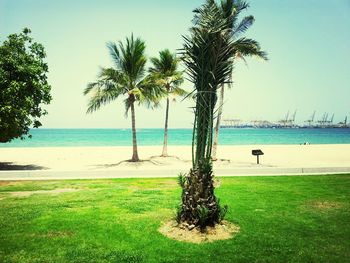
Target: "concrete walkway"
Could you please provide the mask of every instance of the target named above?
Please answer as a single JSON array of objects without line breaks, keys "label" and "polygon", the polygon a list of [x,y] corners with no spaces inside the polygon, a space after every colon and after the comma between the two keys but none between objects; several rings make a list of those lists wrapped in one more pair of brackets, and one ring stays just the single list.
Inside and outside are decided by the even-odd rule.
[{"label": "concrete walkway", "polygon": [[[0,181],[19,180],[56,180],[79,179],[96,179],[119,178],[154,178],[177,177],[180,172],[188,172],[188,169],[184,170],[178,169],[161,169],[159,168],[154,170],[148,169],[107,170],[91,171],[66,171],[44,170],[9,171],[0,171]],[[248,168],[231,168],[227,169],[221,168],[214,169],[215,175],[218,176],[278,176],[299,175],[308,175],[331,174],[350,173],[350,167],[319,167],[297,168],[258,167],[252,167]]]}]

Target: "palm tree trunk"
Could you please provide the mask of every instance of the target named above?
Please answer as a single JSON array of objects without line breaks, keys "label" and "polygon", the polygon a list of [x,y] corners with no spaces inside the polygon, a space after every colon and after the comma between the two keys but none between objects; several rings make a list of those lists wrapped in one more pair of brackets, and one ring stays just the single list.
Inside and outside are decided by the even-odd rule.
[{"label": "palm tree trunk", "polygon": [[131,104],[130,109],[131,107],[131,111],[132,119],[131,117],[132,123],[132,139],[133,149],[133,153],[131,161],[133,162],[137,162],[140,161],[138,156],[137,145],[136,131],[135,118],[135,114],[134,101],[132,101]]},{"label": "palm tree trunk", "polygon": [[217,160],[217,155],[216,157],[217,152],[218,140],[219,136],[219,132],[221,120],[223,106],[224,96],[224,83],[221,87],[220,92],[220,97],[218,113],[216,121],[215,132],[214,140],[213,144],[212,153],[212,159],[213,161]]},{"label": "palm tree trunk", "polygon": [[169,97],[167,97],[166,110],[165,120],[164,137],[163,149],[162,154],[161,156],[163,157],[167,157],[168,155],[167,151],[168,137],[168,123],[169,107]]},{"label": "palm tree trunk", "polygon": [[221,221],[222,210],[214,193],[214,176],[212,168],[211,158],[213,125],[213,118],[216,96],[213,92],[200,92],[196,99],[196,105],[193,137],[197,143],[191,145],[195,149],[193,166],[187,176],[182,178],[182,204],[178,216],[178,221],[185,222],[189,225],[199,226],[203,231],[207,225],[213,226]]}]

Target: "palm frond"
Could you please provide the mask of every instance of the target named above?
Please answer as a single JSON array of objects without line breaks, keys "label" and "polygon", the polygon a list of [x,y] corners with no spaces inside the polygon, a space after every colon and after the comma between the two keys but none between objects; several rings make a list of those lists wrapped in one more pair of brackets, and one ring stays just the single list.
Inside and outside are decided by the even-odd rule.
[{"label": "palm frond", "polygon": [[150,73],[149,78],[151,85],[158,89],[163,89],[163,93],[170,93],[174,88],[178,88],[184,81],[183,75],[183,71],[178,71],[178,67],[180,60],[176,55],[172,53],[167,49],[159,52],[159,58],[151,58],[152,66],[149,70]]},{"label": "palm frond", "polygon": [[116,83],[118,83],[119,86],[123,86],[125,87],[125,91],[127,91],[128,81],[128,79],[125,73],[119,70],[117,70],[113,68],[102,68],[99,74],[98,73],[98,78],[101,80],[112,81]]},{"label": "palm frond", "polygon": [[139,104],[141,104],[145,105],[149,108],[157,108],[160,104],[161,100],[167,96],[167,94],[163,87],[159,85],[155,85],[155,82],[149,77],[143,80],[139,85],[142,96],[138,98]]},{"label": "palm frond", "polygon": [[93,83],[88,83],[87,87],[84,89],[83,94],[86,95],[90,93],[98,84],[97,82],[91,82]]},{"label": "palm frond", "polygon": [[107,45],[108,48],[110,52],[111,57],[112,57],[115,64],[118,69],[122,68],[121,67],[120,65],[121,59],[120,54],[117,46],[116,43],[112,42],[108,42]]},{"label": "palm frond", "polygon": [[228,19],[228,24],[230,28],[236,28],[238,25],[238,19],[241,12],[249,8],[249,3],[245,1],[239,0],[225,0],[226,2],[230,2],[232,1],[233,3],[232,5],[230,4],[227,5],[228,8],[231,8],[231,13],[229,17],[227,17]]},{"label": "palm frond", "polygon": [[91,113],[99,109],[103,105],[108,104],[119,96],[125,94],[126,91],[124,87],[125,81],[124,82],[125,77],[122,73],[112,68],[102,68],[98,76],[98,80],[96,82],[92,82],[88,84],[83,93],[86,95],[90,94],[91,96],[89,100],[88,105],[87,113]]},{"label": "palm frond", "polygon": [[188,93],[187,91],[179,87],[174,87],[171,92],[170,94],[174,96],[178,96],[183,97],[187,95]]},{"label": "palm frond", "polygon": [[90,113],[98,110],[101,106],[111,102],[121,95],[128,94],[128,98],[124,101],[127,113],[132,104],[135,100],[144,101],[148,99],[144,93],[141,86],[137,86],[143,81],[145,70],[146,58],[144,54],[145,48],[145,43],[139,38],[135,39],[132,34],[131,37],[126,39],[125,43],[120,42],[116,43],[108,42],[107,45],[111,56],[115,64],[115,68],[101,68],[97,81],[88,84],[84,91],[83,90],[84,95],[91,95],[90,99],[89,99],[87,112]]},{"label": "palm frond", "polygon": [[240,54],[240,56],[254,56],[260,58],[264,60],[268,60],[267,53],[261,50],[260,44],[256,41],[252,39],[244,38],[244,37],[239,39],[234,42],[235,50],[236,52]]},{"label": "palm frond", "polygon": [[116,99],[120,94],[114,83],[113,83],[109,81],[106,81],[102,84],[97,84],[97,86],[95,86],[95,92],[93,96],[89,99],[87,113],[91,113],[97,110],[103,105],[107,104]]},{"label": "palm frond", "polygon": [[120,65],[122,70],[128,77],[130,83],[135,83],[139,81],[144,77],[145,69],[145,65],[147,60],[144,54],[145,50],[145,43],[139,38],[134,39],[132,34],[131,37],[126,39],[126,45],[119,41],[119,49],[121,54],[121,58]]},{"label": "palm frond", "polygon": [[157,73],[161,71],[162,69],[162,65],[160,59],[155,57],[151,57],[150,60],[153,65],[153,67],[149,68],[149,72],[152,73]]},{"label": "palm frond", "polygon": [[242,34],[247,31],[248,28],[253,24],[255,20],[254,16],[247,16],[242,19],[242,21],[236,26],[238,27],[233,28],[232,34],[234,38],[236,38],[241,34]]}]

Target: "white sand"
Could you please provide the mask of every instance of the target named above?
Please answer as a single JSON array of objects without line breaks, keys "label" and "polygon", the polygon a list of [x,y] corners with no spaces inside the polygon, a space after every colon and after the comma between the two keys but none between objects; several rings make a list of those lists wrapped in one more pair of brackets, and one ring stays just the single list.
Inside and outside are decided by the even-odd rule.
[{"label": "white sand", "polygon": [[[133,170],[155,170],[159,169],[163,170],[170,169],[175,171],[188,170],[191,166],[191,147],[187,146],[169,146],[168,153],[179,158],[151,158],[152,162],[146,161],[138,164],[128,163],[118,163],[124,160],[130,159],[132,152],[132,147],[82,147],[14,148],[0,148],[0,169],[5,170],[34,170],[47,169],[53,171],[121,171],[125,172]],[[251,146],[247,145],[243,146],[220,146],[218,149],[218,158],[225,159],[214,163],[215,169],[235,169],[239,168],[244,169],[261,167],[268,168],[297,168],[350,167],[350,144],[326,145],[269,145]],[[153,156],[160,155],[162,146],[141,146],[139,149],[139,155],[141,159],[146,160]],[[261,149],[265,154],[260,157],[260,165],[256,165],[256,157],[251,155],[251,149]]]}]

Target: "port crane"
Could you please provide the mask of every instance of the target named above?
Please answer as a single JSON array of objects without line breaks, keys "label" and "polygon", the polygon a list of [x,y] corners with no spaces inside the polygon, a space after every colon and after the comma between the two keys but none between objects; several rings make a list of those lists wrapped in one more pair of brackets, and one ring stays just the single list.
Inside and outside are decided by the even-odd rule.
[{"label": "port crane", "polygon": [[347,124],[347,115],[344,120],[344,122],[340,122],[338,123],[339,127],[344,128],[348,128],[349,126]]},{"label": "port crane", "polygon": [[334,114],[334,112],[330,120],[326,120],[327,126],[331,126],[333,124]]},{"label": "port crane", "polygon": [[318,123],[320,127],[325,127],[325,126],[327,122],[328,117],[328,113],[325,112],[322,117],[320,121],[319,119],[317,122]]},{"label": "port crane", "polygon": [[297,111],[298,110],[295,110],[290,120],[289,121],[290,128],[291,127],[295,126],[294,125],[296,115]]},{"label": "port crane", "polygon": [[289,119],[290,113],[289,111],[288,111],[284,119],[281,119],[281,120],[277,122],[280,123],[282,127],[294,127],[294,124],[297,110],[295,110],[292,116]]},{"label": "port crane", "polygon": [[288,122],[289,114],[289,109],[284,119],[279,120],[278,123],[280,123],[282,127],[286,127]]},{"label": "port crane", "polygon": [[310,118],[311,119],[306,120],[305,123],[307,123],[307,127],[312,127],[313,125],[315,115],[316,111],[314,111]]}]

